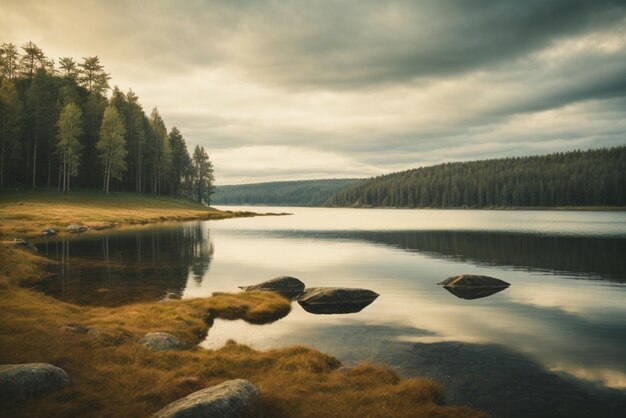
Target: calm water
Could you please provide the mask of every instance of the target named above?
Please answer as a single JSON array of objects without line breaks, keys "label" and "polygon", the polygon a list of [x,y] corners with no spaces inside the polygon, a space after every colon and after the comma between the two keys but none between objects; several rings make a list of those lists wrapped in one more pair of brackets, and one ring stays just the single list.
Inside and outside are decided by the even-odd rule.
[{"label": "calm water", "polygon": [[[310,286],[365,287],[382,295],[359,313],[338,315],[316,315],[305,312],[296,302],[290,315],[270,325],[251,325],[241,321],[216,321],[202,347],[219,348],[229,339],[263,349],[303,343],[329,353],[349,364],[363,360],[386,363],[405,376],[429,376],[445,385],[449,403],[474,405],[500,416],[624,416],[626,409],[626,212],[605,212],[372,210],[305,208],[253,208],[260,212],[293,212],[291,216],[251,218],[156,227],[38,243],[39,250],[61,260],[58,275],[37,287],[59,298],[81,304],[114,305],[161,298],[170,293],[186,298],[208,296],[215,291],[237,291],[237,286],[252,284],[281,275],[296,276]],[[459,273],[487,274],[512,283],[508,289],[485,298],[472,300],[459,299],[435,283]]]}]

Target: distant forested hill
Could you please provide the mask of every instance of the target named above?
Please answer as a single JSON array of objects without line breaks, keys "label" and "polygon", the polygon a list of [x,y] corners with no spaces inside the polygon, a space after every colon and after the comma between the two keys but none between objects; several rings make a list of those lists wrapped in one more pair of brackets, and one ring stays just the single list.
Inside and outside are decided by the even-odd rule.
[{"label": "distant forested hill", "polygon": [[289,181],[225,186],[218,186],[211,202],[216,205],[265,205],[288,206],[323,206],[329,198],[341,190],[360,181],[359,179],[329,179],[324,180]]},{"label": "distant forested hill", "polygon": [[328,206],[385,207],[431,207],[435,208],[452,207],[482,208],[489,207],[548,207],[571,206],[626,206],[626,145],[613,148],[550,154],[546,155],[443,164],[400,172],[369,179],[342,190],[328,200]]}]

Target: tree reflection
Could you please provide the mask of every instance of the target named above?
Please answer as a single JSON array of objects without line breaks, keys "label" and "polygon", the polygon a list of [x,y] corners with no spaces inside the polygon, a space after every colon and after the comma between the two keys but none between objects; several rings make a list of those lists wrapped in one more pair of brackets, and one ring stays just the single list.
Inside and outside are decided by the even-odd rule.
[{"label": "tree reflection", "polygon": [[565,272],[590,278],[598,278],[621,282],[626,281],[626,239],[611,237],[549,236],[545,235],[505,232],[455,231],[400,231],[366,232],[316,232],[317,237],[358,240],[383,244],[409,251],[424,253],[438,257],[442,257],[491,265],[502,265],[546,271]]},{"label": "tree reflection", "polygon": [[201,223],[194,223],[175,227],[111,233],[100,236],[64,237],[47,241],[38,245],[40,252],[59,262],[53,269],[54,277],[32,285],[37,289],[60,299],[74,303],[90,305],[113,306],[142,301],[157,300],[166,295],[170,297],[180,297],[190,274],[199,285],[208,271],[214,254],[214,246],[207,231],[203,230]]}]

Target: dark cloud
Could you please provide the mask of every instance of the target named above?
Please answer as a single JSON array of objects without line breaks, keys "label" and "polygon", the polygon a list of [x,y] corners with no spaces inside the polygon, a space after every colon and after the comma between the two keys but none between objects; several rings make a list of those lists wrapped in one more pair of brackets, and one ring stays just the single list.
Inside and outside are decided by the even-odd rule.
[{"label": "dark cloud", "polygon": [[[405,1],[385,2],[360,0],[352,2],[281,2],[281,8],[274,3],[262,10],[255,9],[251,14],[262,19],[255,20],[254,31],[261,35],[254,44],[254,52],[245,57],[231,56],[235,62],[245,64],[245,70],[272,83],[292,85],[296,87],[353,88],[379,84],[404,82],[418,78],[437,78],[483,69],[522,57],[564,37],[606,28],[622,22],[626,12],[626,4],[622,1],[502,1]],[[271,26],[272,36],[261,36]]]},{"label": "dark cloud", "polygon": [[[626,75],[626,2],[622,0],[399,0],[382,2],[374,0],[312,1],[304,0],[157,1],[145,2],[74,0],[48,2],[4,0],[0,20],[0,42],[38,42],[52,57],[100,55],[117,84],[135,89],[147,110],[157,104],[169,127],[178,125],[190,145],[201,144],[234,160],[239,154],[232,150],[248,147],[312,150],[329,165],[291,164],[287,170],[273,172],[273,176],[311,178],[340,173],[339,163],[349,164],[349,175],[368,175],[377,170],[394,170],[449,161],[539,153],[625,144]],[[217,169],[228,176],[270,176],[268,167],[251,168],[248,160]]]},{"label": "dark cloud", "polygon": [[68,21],[61,15],[54,17],[55,4],[19,2],[21,8],[35,21],[45,21],[47,29],[54,29],[56,22],[77,30],[77,43],[93,42],[100,37],[102,44],[112,41],[105,34],[116,33],[115,54],[144,71],[146,63],[155,64],[155,70],[177,68],[183,71],[196,67],[221,66],[242,72],[255,80],[291,88],[359,88],[382,84],[404,82],[418,78],[437,78],[481,70],[517,59],[561,39],[625,23],[626,3],[622,0],[479,0],[475,1],[457,0],[390,1],[362,0],[331,1],[279,0],[260,2],[251,0],[219,2],[192,1],[182,2],[169,1],[137,2],[116,1],[104,2],[82,2],[63,8]]}]

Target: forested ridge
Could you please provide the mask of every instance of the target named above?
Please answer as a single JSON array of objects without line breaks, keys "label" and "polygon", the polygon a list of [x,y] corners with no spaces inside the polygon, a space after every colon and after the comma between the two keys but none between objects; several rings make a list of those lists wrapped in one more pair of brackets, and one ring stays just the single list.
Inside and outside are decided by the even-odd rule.
[{"label": "forested ridge", "polygon": [[330,198],[326,205],[333,206],[426,208],[458,207],[463,208],[513,207],[611,206],[626,206],[626,146],[583,151],[574,151],[538,156],[519,157],[467,162],[447,163],[379,176],[348,187]]},{"label": "forested ridge", "polygon": [[18,49],[15,45],[7,43],[0,45],[0,189],[25,187],[56,189],[67,192],[75,187],[88,188],[100,188],[107,193],[111,190],[130,191],[191,198],[209,204],[214,182],[212,164],[204,148],[197,146],[190,156],[182,132],[175,126],[168,130],[156,107],[147,115],[139,102],[138,96],[131,90],[125,93],[115,86],[108,97],[110,76],[97,56],[85,57],[80,63],[69,57],[60,58],[56,64],[35,44],[28,42]]},{"label": "forested ridge", "polygon": [[213,200],[214,204],[235,205],[264,205],[287,206],[323,206],[329,198],[339,191],[359,181],[359,179],[326,179],[320,180],[285,181],[238,185],[217,186]]}]

